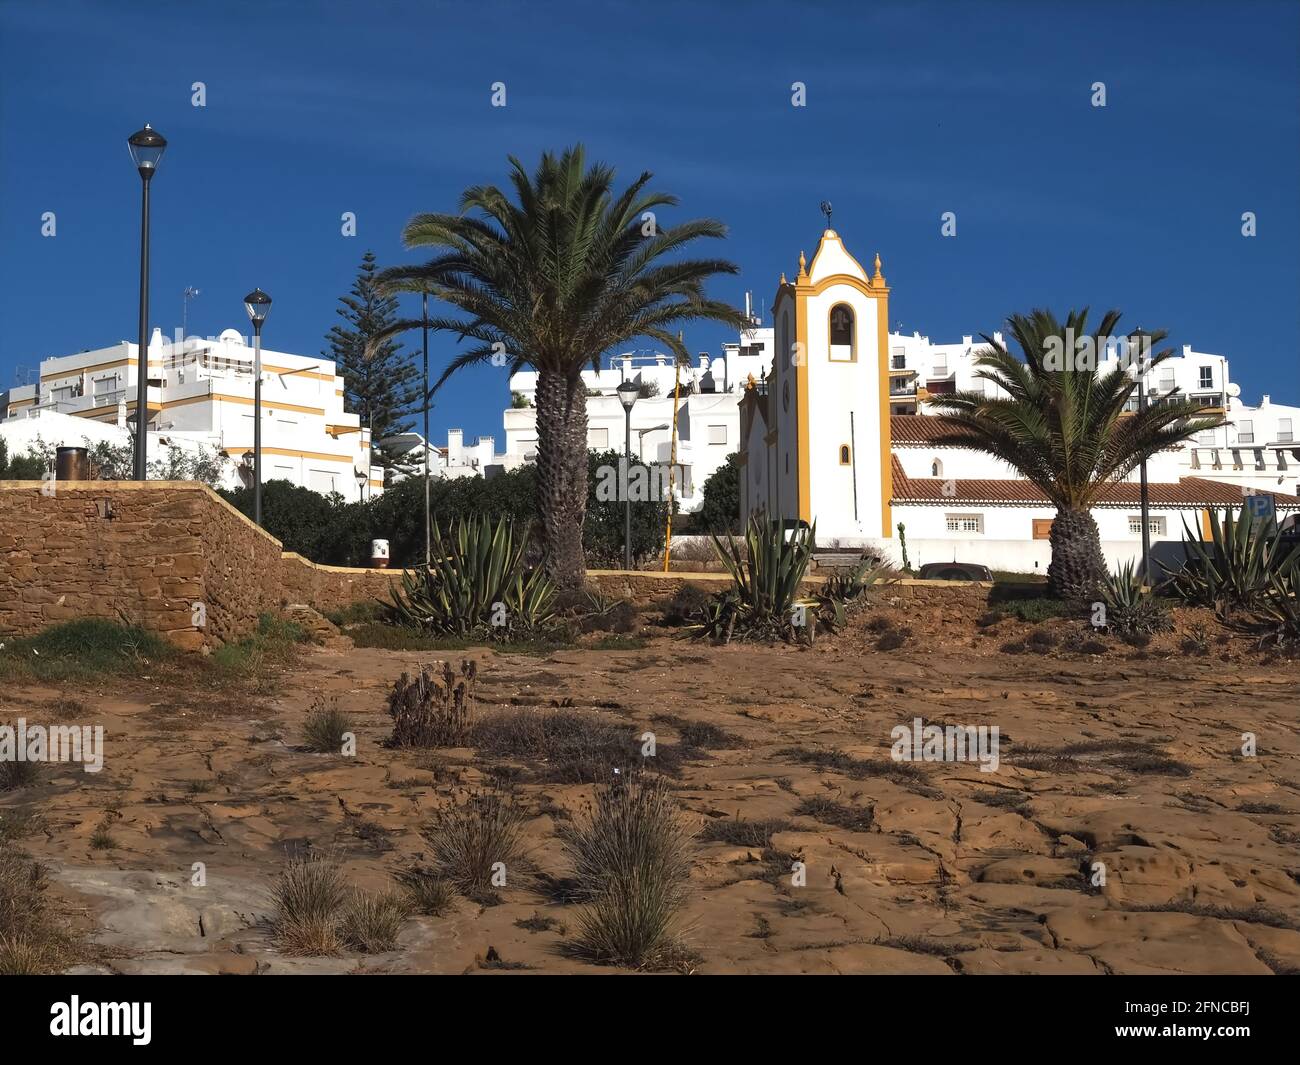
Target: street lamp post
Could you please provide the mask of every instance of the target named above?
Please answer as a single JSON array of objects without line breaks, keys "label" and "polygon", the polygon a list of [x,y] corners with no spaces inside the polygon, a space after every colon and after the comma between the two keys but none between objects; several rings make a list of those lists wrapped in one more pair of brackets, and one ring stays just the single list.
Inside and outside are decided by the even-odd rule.
[{"label": "street lamp post", "polygon": [[261,360],[261,329],[269,312],[272,301],[259,287],[245,297],[245,307],[254,329],[255,337],[254,368],[254,441],[253,445],[254,459],[254,523],[260,527],[262,523],[261,504],[262,483],[261,470],[261,389],[262,383]]},{"label": "street lamp post", "polygon": [[129,151],[142,180],[141,258],[139,306],[139,342],[137,375],[136,442],[134,461],[135,480],[144,481],[147,475],[147,462],[146,458],[148,413],[147,400],[148,365],[148,304],[149,282],[150,206],[150,184],[167,144],[166,139],[148,124],[128,139]]},{"label": "street lamp post", "polygon": [[667,430],[671,428],[669,424],[661,424],[656,426],[641,429],[637,430],[638,440],[638,461],[644,464],[644,436],[653,432]]},{"label": "street lamp post", "polygon": [[627,469],[622,486],[625,499],[625,527],[624,564],[625,570],[632,570],[631,523],[630,472],[631,460],[631,412],[639,394],[639,387],[636,382],[624,380],[616,389],[620,401],[625,411],[625,461]]}]

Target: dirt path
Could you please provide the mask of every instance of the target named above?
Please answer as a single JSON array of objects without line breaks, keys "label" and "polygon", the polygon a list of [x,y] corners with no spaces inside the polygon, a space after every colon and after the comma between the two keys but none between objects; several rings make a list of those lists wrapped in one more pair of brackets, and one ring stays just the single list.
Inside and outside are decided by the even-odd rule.
[{"label": "dirt path", "polygon": [[[873,634],[861,625],[812,649],[698,645],[658,636],[639,651],[570,650],[539,658],[480,650],[479,715],[510,706],[590,709],[672,750],[687,723],[715,725],[736,742],[722,749],[697,740],[673,781],[680,802],[706,839],[697,845],[686,932],[703,972],[1258,973],[1300,971],[1300,667],[1247,657],[1007,655],[990,639],[932,624],[899,651],[875,652]],[[9,693],[6,717],[40,721],[54,698],[74,694],[109,737],[103,772],[52,766],[35,787],[0,795],[0,807],[38,810],[44,826],[22,845],[51,864],[57,892],[97,947],[96,968],[123,972],[476,971],[492,949],[509,966],[561,972],[592,969],[564,953],[576,910],[554,896],[568,874],[555,834],[558,821],[584,815],[592,786],[536,782],[536,766],[492,767],[468,751],[388,750],[384,698],[396,676],[433,656],[362,649],[312,649],[284,676],[277,694],[234,698],[165,690],[146,678],[79,694],[31,688]],[[268,928],[269,890],[289,853],[333,853],[358,887],[389,889],[394,871],[427,854],[419,829],[431,813],[490,782],[514,776],[535,875],[509,883],[500,906],[458,901],[448,916],[411,918],[391,954],[301,960],[280,955]],[[1001,748],[995,773],[969,761],[902,765],[890,759],[891,730],[919,718],[927,724],[998,726]],[[357,756],[313,755],[298,748],[306,712],[321,698],[354,715]],[[1241,755],[1244,732],[1257,736],[1257,755]]]}]

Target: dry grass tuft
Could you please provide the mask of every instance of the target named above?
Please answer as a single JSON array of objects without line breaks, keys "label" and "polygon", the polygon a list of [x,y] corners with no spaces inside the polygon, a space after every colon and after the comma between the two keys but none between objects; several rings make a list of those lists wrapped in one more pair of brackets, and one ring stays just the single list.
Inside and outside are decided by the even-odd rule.
[{"label": "dry grass tuft", "polygon": [[561,842],[574,865],[579,897],[586,905],[577,918],[578,936],[573,948],[576,953],[603,962],[637,968],[660,969],[689,967],[688,955],[674,936],[674,924],[688,892],[692,838],[682,821],[679,810],[662,778],[629,781],[609,786],[600,792],[590,819],[585,825],[567,826],[561,830]]},{"label": "dry grass tuft", "polygon": [[272,898],[276,913],[275,926],[280,945],[286,954],[298,956],[326,956],[338,954],[343,944],[340,926],[348,897],[344,877],[333,861],[313,856],[294,859],[281,875],[273,891]]}]

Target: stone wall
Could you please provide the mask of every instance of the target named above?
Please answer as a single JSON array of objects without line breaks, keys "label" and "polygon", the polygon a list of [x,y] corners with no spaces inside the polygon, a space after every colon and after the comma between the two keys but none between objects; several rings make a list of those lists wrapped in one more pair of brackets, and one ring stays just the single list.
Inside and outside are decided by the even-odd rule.
[{"label": "stone wall", "polygon": [[[289,551],[205,486],[190,482],[56,482],[0,481],[0,635],[29,635],[51,624],[82,617],[127,618],[190,650],[237,640],[254,632],[259,615],[302,603],[324,612],[387,596],[401,571],[321,566]],[[719,591],[731,582],[726,573],[591,571],[588,580],[605,595],[645,604],[672,597],[685,583]],[[982,609],[989,599],[989,584],[901,580],[882,592],[887,597]],[[810,592],[824,579],[814,574],[802,587]]]},{"label": "stone wall", "polygon": [[202,537],[206,507],[198,491],[166,491],[167,485],[151,484],[142,490],[132,482],[11,482],[0,482],[0,632],[23,635],[35,632],[50,624],[85,617],[129,620],[163,634],[181,647],[196,648],[205,640],[192,623],[192,602],[203,601],[204,555]]}]

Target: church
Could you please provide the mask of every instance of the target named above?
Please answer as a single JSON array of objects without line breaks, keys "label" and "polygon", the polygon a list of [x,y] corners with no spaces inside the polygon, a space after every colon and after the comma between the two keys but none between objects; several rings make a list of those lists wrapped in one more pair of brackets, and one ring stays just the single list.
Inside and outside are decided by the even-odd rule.
[{"label": "church", "polygon": [[[912,564],[959,561],[1021,572],[1045,571],[1050,560],[1049,531],[1056,511],[1041,491],[1000,460],[975,449],[935,445],[940,419],[924,416],[925,397],[959,387],[986,387],[970,373],[981,347],[967,338],[963,349],[936,376],[910,385],[916,413],[900,413],[909,364],[903,338],[889,332],[889,288],[877,253],[868,272],[833,229],[825,229],[810,262],[801,251],[793,281],[782,274],[770,312],[774,337],[771,372],[759,382],[751,379],[740,402],[739,451],[741,518],[760,511],[771,517],[816,524],[818,546],[871,547],[900,563],[905,544]],[[1300,510],[1300,498],[1281,490],[1290,461],[1300,465],[1300,451],[1289,433],[1268,444],[1271,465],[1260,459],[1253,477],[1237,449],[1226,472],[1218,448],[1203,467],[1195,445],[1150,459],[1148,523],[1153,541],[1182,538],[1184,527],[1206,535],[1210,511],[1240,507],[1248,493],[1268,496],[1279,521]],[[1137,472],[1106,490],[1094,510],[1107,562],[1113,566],[1138,557],[1142,532]],[[1205,405],[1231,411],[1227,384]],[[1148,384],[1158,394],[1160,381]]]}]

